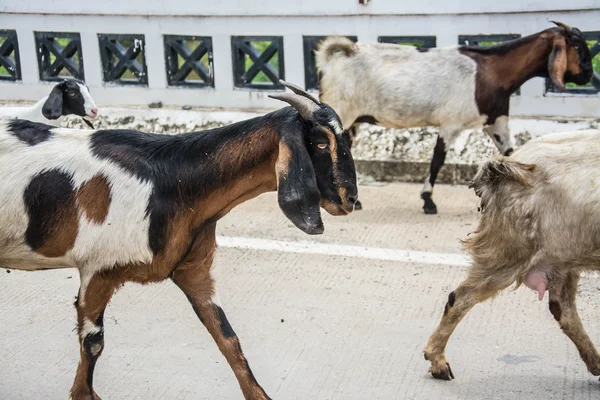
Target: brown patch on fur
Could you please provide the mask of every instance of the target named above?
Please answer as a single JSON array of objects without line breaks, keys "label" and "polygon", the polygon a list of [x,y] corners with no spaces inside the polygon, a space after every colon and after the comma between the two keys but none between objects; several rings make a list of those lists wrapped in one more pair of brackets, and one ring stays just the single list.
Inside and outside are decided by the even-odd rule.
[{"label": "brown patch on fur", "polygon": [[42,246],[34,250],[38,253],[46,257],[60,257],[65,255],[69,250],[73,248],[78,232],[78,215],[74,193],[71,193],[65,203],[60,206],[53,221],[53,225],[49,229],[49,233]]},{"label": "brown patch on fur", "polygon": [[81,186],[77,192],[77,203],[89,220],[98,224],[103,223],[106,219],[111,201],[111,192],[108,180],[105,175],[96,175]]}]

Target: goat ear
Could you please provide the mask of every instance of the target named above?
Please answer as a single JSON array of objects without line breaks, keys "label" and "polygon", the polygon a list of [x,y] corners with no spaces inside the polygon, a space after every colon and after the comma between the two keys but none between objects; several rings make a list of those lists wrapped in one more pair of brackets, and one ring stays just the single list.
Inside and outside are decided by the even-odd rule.
[{"label": "goat ear", "polygon": [[63,92],[60,84],[54,87],[51,92],[48,98],[44,104],[42,108],[42,113],[44,117],[50,120],[54,120],[59,118],[62,114],[63,104]]},{"label": "goat ear", "polygon": [[564,77],[567,67],[567,61],[566,42],[565,38],[561,36],[561,37],[554,40],[553,48],[548,61],[548,68],[549,76],[556,87],[561,91],[565,90]]},{"label": "goat ear", "polygon": [[278,182],[278,203],[285,216],[297,227],[307,234],[322,234],[324,229],[320,213],[320,193],[317,186],[315,174],[310,157],[304,144],[303,137],[296,132],[283,132],[279,144],[279,153],[276,163],[276,174]]}]

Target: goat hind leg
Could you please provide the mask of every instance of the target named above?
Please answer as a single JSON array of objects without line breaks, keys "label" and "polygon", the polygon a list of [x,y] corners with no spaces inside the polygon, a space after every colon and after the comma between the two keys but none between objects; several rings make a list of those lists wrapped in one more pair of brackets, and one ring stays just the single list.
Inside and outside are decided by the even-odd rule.
[{"label": "goat hind leg", "polygon": [[454,375],[445,356],[445,348],[449,339],[457,325],[472,308],[478,303],[486,300],[493,296],[499,291],[509,286],[515,279],[500,279],[481,283],[477,283],[479,279],[471,276],[475,275],[472,268],[469,278],[460,284],[458,288],[451,292],[446,303],[443,316],[441,321],[430,338],[426,348],[424,350],[424,358],[432,363],[428,372],[431,372],[434,378],[446,380],[450,380],[454,379]]},{"label": "goat hind leg", "polygon": [[78,314],[78,333],[80,344],[80,360],[74,382],[71,391],[71,400],[101,400],[93,388],[93,376],[96,363],[104,348],[104,330],[103,317],[105,309],[116,288],[115,282],[104,279],[99,275],[94,275],[87,284],[82,284],[75,306]]},{"label": "goat hind leg", "polygon": [[214,298],[214,282],[208,271],[199,268],[195,269],[176,270],[172,277],[173,281],[186,295],[199,318],[211,335],[232,369],[237,379],[246,400],[271,400],[256,380],[242,351],[239,339],[229,323],[223,310],[219,304]]},{"label": "goat hind leg", "polygon": [[559,295],[554,289],[550,291],[549,309],[559,324],[563,332],[570,338],[577,348],[590,373],[596,376],[600,376],[600,356],[594,344],[589,337],[583,326],[576,307],[576,297],[578,288],[579,272],[570,271],[567,275]]}]

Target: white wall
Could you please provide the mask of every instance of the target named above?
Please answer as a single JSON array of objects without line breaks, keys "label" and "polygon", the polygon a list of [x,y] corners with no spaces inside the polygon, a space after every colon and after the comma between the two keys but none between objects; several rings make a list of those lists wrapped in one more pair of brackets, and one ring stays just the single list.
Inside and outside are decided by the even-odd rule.
[{"label": "white wall", "polygon": [[[333,34],[356,35],[360,41],[374,42],[381,35],[436,35],[438,46],[456,45],[459,34],[488,34],[515,33],[526,35],[551,27],[549,20],[563,21],[584,31],[600,31],[600,3],[596,0],[574,0],[565,5],[572,10],[552,11],[564,7],[565,2],[507,0],[481,5],[481,1],[434,0],[427,2],[414,2],[373,0],[368,6],[358,5],[358,0],[258,0],[252,1],[234,0],[203,2],[179,1],[166,3],[162,0],[115,0],[76,2],[69,0],[32,0],[10,3],[6,0],[0,6],[0,29],[17,29],[21,59],[22,83],[0,83],[0,100],[36,100],[48,93],[50,84],[39,82],[34,42],[33,31],[81,32],[86,81],[99,105],[142,105],[159,100],[168,105],[190,105],[214,108],[243,109],[277,108],[280,103],[266,97],[268,92],[234,88],[231,55],[231,35],[280,35],[284,36],[285,79],[304,86],[303,35],[324,35]],[[162,34],[211,36],[213,41],[215,72],[215,88],[197,89],[167,87]],[[103,84],[97,33],[132,33],[145,35],[149,82],[148,87],[119,87]],[[600,96],[545,94],[544,81],[538,77],[522,86],[521,95],[512,99],[511,110],[512,115],[600,116]],[[174,16],[170,14],[190,14],[195,16]]]}]

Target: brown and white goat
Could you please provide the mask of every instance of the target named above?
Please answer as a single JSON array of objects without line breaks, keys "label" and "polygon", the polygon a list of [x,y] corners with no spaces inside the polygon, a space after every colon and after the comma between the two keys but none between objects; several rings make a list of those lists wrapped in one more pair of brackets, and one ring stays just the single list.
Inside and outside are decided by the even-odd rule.
[{"label": "brown and white goat", "polygon": [[600,129],[549,135],[529,142],[510,157],[499,157],[483,164],[471,185],[481,200],[481,219],[476,232],[463,241],[473,260],[466,279],[449,295],[442,319],[424,351],[425,358],[431,362],[430,371],[435,378],[449,380],[455,378],[444,353],[450,336],[460,321],[474,305],[492,297],[515,282],[518,287],[521,283],[538,292],[540,301],[549,290],[549,309],[565,334],[573,341],[588,369],[595,376],[600,375],[600,355],[584,329],[576,309],[576,297],[580,272],[588,270],[600,270],[600,136]]},{"label": "brown and white goat", "polygon": [[320,76],[320,99],[333,107],[351,136],[356,132],[357,124],[364,122],[392,128],[404,128],[428,126],[439,126],[439,134],[430,167],[430,172],[425,181],[421,196],[424,201],[423,210],[428,214],[437,214],[437,208],[432,199],[432,193],[438,173],[444,163],[447,151],[462,130],[482,126],[502,154],[511,154],[513,145],[508,126],[510,96],[526,81],[534,77],[549,77],[558,88],[563,89],[566,82],[584,84],[590,81],[593,72],[590,51],[581,32],[562,23],[555,23],[560,27],[545,30],[536,34],[502,43],[491,47],[464,46],[430,49],[388,44],[354,43],[345,37],[331,37],[324,40],[316,53]]},{"label": "brown and white goat", "polygon": [[82,131],[58,128],[22,120],[0,122],[0,263],[3,268],[30,270],[78,268],[81,284],[76,304],[81,357],[71,392],[72,399],[99,400],[92,386],[94,367],[104,347],[103,313],[112,295],[125,282],[149,283],[170,279],[182,290],[232,368],[246,399],[269,399],[255,379],[242,352],[239,341],[219,304],[214,300],[215,288],[211,270],[215,248],[215,229],[217,221],[237,205],[264,192],[277,190],[280,209],[297,227],[309,234],[323,233],[320,205],[332,215],[345,215],[352,211],[357,198],[356,179],[353,160],[343,136],[335,131],[340,122],[334,110],[290,83],[281,82],[296,92],[271,95],[292,105],[263,116],[216,129],[173,136],[152,134],[131,130]]}]

